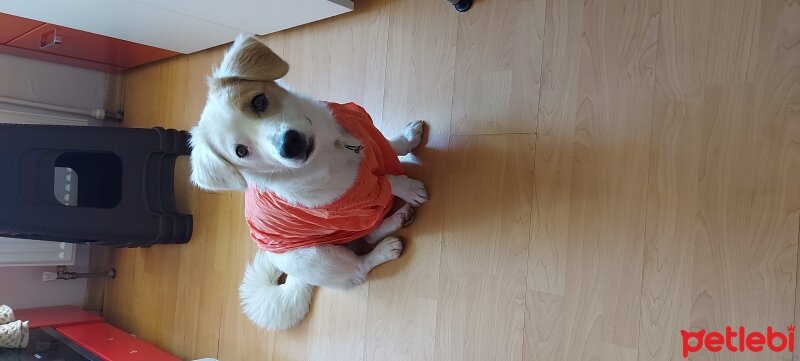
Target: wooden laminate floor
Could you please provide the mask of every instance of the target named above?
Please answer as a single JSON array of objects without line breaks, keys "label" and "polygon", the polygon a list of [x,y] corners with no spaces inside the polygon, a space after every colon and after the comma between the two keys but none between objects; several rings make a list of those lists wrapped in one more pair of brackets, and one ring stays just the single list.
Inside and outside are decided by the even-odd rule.
[{"label": "wooden laminate floor", "polygon": [[[292,65],[287,81],[319,99],[362,103],[385,133],[397,132],[408,120],[425,119],[430,126],[426,147],[408,160],[410,174],[427,182],[432,198],[405,232],[407,248],[400,260],[376,268],[367,284],[350,291],[317,290],[307,321],[291,331],[272,333],[257,330],[241,315],[236,291],[245,265],[255,252],[242,216],[242,195],[189,191],[188,198],[195,217],[195,235],[189,245],[116,250],[112,258],[120,276],[107,285],[104,314],[111,322],[183,358],[216,356],[221,360],[682,360],[680,329],[724,330],[725,325],[783,329],[797,320],[798,237],[800,226],[800,3],[796,0],[478,0],[471,11],[460,15],[438,0],[358,0],[354,13],[265,37],[265,41]],[[198,118],[206,97],[205,77],[224,51],[218,48],[133,70],[126,75],[126,126],[189,128]],[[791,353],[705,353],[691,355],[692,360],[792,360]]]}]

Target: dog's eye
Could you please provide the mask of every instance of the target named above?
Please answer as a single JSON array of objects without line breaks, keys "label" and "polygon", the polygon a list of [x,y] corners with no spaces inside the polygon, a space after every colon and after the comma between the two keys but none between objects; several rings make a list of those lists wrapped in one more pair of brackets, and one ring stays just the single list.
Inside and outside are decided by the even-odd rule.
[{"label": "dog's eye", "polygon": [[265,95],[266,94],[261,93],[254,97],[251,101],[251,105],[254,111],[258,112],[262,112],[266,110],[268,103],[268,101]]},{"label": "dog's eye", "polygon": [[243,145],[236,145],[235,150],[236,155],[240,158],[244,158],[248,156],[249,155],[249,151],[247,147]]}]

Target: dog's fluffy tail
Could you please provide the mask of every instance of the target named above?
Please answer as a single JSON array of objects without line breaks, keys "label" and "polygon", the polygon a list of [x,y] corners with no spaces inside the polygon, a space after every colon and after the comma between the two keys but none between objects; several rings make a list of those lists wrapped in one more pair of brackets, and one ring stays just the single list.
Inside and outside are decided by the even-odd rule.
[{"label": "dog's fluffy tail", "polygon": [[265,252],[258,251],[252,264],[247,266],[239,291],[241,303],[245,315],[259,327],[274,330],[291,328],[299,323],[305,316],[308,311],[313,292],[313,286],[302,282],[288,275],[284,284],[279,284],[279,279],[283,273],[268,260]]}]

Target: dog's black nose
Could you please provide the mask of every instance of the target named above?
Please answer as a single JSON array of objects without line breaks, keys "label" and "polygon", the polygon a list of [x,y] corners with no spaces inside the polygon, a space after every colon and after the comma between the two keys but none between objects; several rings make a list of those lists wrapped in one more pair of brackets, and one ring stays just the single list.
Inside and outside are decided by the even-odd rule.
[{"label": "dog's black nose", "polygon": [[295,130],[289,130],[284,133],[280,149],[280,155],[285,158],[290,159],[303,158],[307,157],[306,150],[308,147],[307,141],[301,133]]}]

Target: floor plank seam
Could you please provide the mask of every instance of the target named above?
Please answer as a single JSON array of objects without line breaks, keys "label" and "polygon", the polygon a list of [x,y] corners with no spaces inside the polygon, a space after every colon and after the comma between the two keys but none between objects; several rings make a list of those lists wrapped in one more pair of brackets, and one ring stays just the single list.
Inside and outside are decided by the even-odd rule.
[{"label": "floor plank seam", "polygon": [[[659,61],[662,51],[661,47],[662,43],[662,17],[663,7],[659,6],[658,13],[658,19],[656,39],[656,53],[654,58],[653,75],[653,88],[651,94],[650,129],[648,153],[648,161],[644,197],[644,224],[642,237],[643,245],[641,259],[642,265],[640,282],[638,315],[639,331],[637,334],[637,354],[640,355],[642,351],[642,342],[644,330],[642,326],[643,318],[643,309],[645,305],[644,291],[645,285],[645,278],[646,256],[648,244],[648,217],[650,210],[650,178],[652,175],[652,163],[653,149],[658,146],[658,142],[654,138],[654,130],[656,115],[656,95],[659,84],[657,76],[659,65]],[[649,353],[649,349],[644,351]],[[641,355],[637,358],[641,359]]]}]

